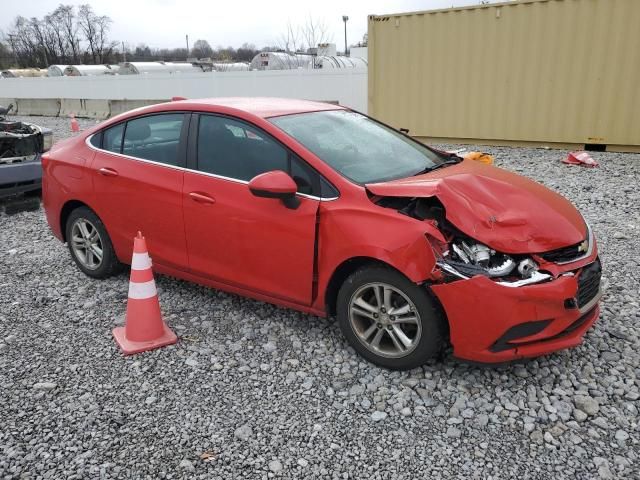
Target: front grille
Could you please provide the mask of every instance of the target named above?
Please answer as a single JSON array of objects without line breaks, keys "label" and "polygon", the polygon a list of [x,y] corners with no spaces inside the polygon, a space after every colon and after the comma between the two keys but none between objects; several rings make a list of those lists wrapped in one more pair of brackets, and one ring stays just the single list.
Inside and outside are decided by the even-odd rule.
[{"label": "front grille", "polygon": [[558,263],[562,263],[569,262],[582,256],[586,253],[578,247],[584,242],[580,242],[573,245],[554,250],[539,254],[542,258],[549,262]]},{"label": "front grille", "polygon": [[598,258],[595,262],[583,268],[578,279],[578,291],[577,296],[578,308],[581,308],[587,304],[596,296],[600,289],[601,273],[601,264]]}]

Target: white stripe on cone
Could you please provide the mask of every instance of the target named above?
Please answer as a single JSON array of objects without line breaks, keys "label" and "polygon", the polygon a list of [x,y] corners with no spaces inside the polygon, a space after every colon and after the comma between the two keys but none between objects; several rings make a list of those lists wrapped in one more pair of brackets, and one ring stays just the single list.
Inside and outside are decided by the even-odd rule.
[{"label": "white stripe on cone", "polygon": [[157,292],[154,280],[151,280],[147,282],[134,283],[136,282],[130,282],[129,287],[129,293],[128,295],[130,299],[146,299],[151,298],[157,295]]},{"label": "white stripe on cone", "polygon": [[134,252],[132,257],[131,270],[146,270],[152,267],[151,259],[147,253],[136,253]]}]

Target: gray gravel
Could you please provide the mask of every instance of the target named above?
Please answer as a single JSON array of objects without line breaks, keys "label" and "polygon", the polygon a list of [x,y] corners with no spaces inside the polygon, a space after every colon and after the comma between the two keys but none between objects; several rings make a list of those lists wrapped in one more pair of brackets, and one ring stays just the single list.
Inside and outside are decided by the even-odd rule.
[{"label": "gray gravel", "polygon": [[[602,166],[593,170],[559,164],[566,152],[540,149],[481,147],[496,155],[497,164],[536,179],[574,200],[596,231],[604,267],[605,296],[602,317],[579,348],[503,368],[481,368],[462,364],[449,358],[406,373],[385,371],[363,361],[345,344],[336,323],[168,278],[157,278],[162,308],[169,324],[181,336],[178,345],[124,359],[110,334],[124,313],[128,279],[126,274],[104,281],[91,280],[78,272],[64,246],[51,236],[41,211],[0,217],[0,478],[377,478],[544,479],[640,478],[638,407],[640,370],[639,335],[640,155],[593,153]],[[61,137],[68,134],[68,119],[33,118],[34,122],[53,127]]]}]

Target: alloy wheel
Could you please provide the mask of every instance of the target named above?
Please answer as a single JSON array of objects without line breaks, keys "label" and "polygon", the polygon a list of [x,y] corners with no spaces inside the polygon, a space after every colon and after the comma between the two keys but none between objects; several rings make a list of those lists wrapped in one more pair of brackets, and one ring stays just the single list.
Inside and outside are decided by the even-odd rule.
[{"label": "alloy wheel", "polygon": [[351,327],[360,342],[369,350],[378,355],[391,358],[404,357],[413,351],[419,343],[422,333],[422,327],[419,314],[413,302],[400,290],[388,284],[382,283],[368,283],[356,290],[351,298],[349,306],[349,318]]},{"label": "alloy wheel", "polygon": [[102,263],[103,257],[103,244],[98,230],[91,222],[84,218],[79,218],[74,223],[71,230],[71,246],[76,257],[81,264],[88,269],[93,270],[98,269]]}]

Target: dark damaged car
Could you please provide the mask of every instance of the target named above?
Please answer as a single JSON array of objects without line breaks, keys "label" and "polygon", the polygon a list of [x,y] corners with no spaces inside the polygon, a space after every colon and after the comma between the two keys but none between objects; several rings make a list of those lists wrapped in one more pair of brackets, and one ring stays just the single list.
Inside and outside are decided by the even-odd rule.
[{"label": "dark damaged car", "polygon": [[41,154],[51,148],[53,141],[52,130],[29,123],[12,120],[6,117],[12,108],[10,104],[7,108],[0,106],[0,198],[21,193],[35,192],[41,189],[42,177]]}]

